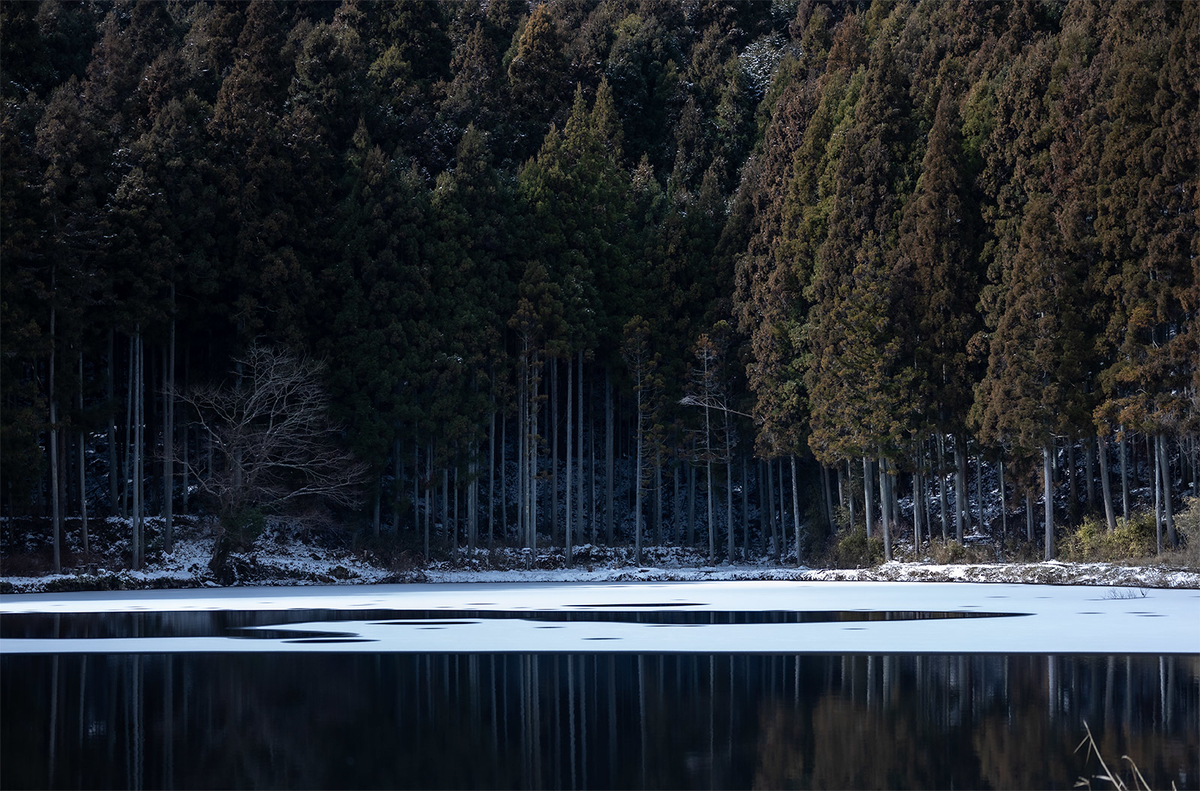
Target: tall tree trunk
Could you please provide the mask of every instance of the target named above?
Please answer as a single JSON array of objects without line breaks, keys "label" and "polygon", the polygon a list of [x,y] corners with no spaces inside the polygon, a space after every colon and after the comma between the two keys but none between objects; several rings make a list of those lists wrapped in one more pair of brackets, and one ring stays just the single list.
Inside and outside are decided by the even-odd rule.
[{"label": "tall tree trunk", "polygon": [[963,543],[964,538],[964,523],[969,517],[969,508],[966,483],[967,467],[967,457],[964,437],[957,433],[954,437],[954,448],[956,472],[955,477],[955,530],[957,542]]},{"label": "tall tree trunk", "polygon": [[56,367],[56,287],[55,283],[56,271],[52,265],[51,274],[50,343],[48,380],[49,420],[50,437],[49,442],[51,477],[52,528],[53,534],[53,560],[55,573],[61,573],[62,515],[63,503],[61,502],[60,485],[59,449],[58,434],[57,395],[55,391]]},{"label": "tall tree trunk", "polygon": [[518,427],[517,446],[517,503],[517,532],[520,546],[528,548],[527,526],[528,522],[528,440],[528,391],[529,385],[528,362],[527,359],[522,365],[518,394],[518,402],[517,423]]},{"label": "tall tree trunk", "polygon": [[1043,448],[1043,475],[1045,506],[1044,523],[1045,537],[1045,561],[1054,560],[1054,525],[1052,487],[1053,476],[1052,465],[1052,440],[1047,440]]},{"label": "tall tree trunk", "polygon": [[791,485],[793,512],[793,534],[796,544],[796,563],[799,567],[801,558],[800,537],[800,521],[799,498],[797,475],[797,462],[794,454],[790,456],[791,478]]},{"label": "tall tree trunk", "polygon": [[1173,515],[1172,492],[1172,480],[1170,464],[1167,449],[1167,440],[1165,434],[1158,434],[1158,449],[1159,463],[1162,469],[1162,481],[1164,516],[1168,545],[1172,548],[1177,547],[1177,539]]},{"label": "tall tree trunk", "polygon": [[494,505],[495,501],[496,463],[496,413],[494,393],[491,399],[492,405],[489,423],[489,464],[487,520],[488,532],[488,549],[490,553],[493,547],[494,535],[495,512]]},{"label": "tall tree trunk", "polygon": [[830,489],[830,483],[829,468],[820,463],[820,470],[823,501],[827,526],[827,532],[832,532],[833,524],[833,512],[832,499]]},{"label": "tall tree trunk", "polygon": [[[551,358],[549,362],[550,368],[550,397],[551,407],[550,411],[551,465],[550,481],[551,499],[550,519],[551,525],[551,543],[555,546],[560,546],[559,527],[558,460],[559,411],[558,394],[558,358]],[[570,399],[570,385],[568,381],[568,410]],[[570,521],[568,515],[566,522],[569,527]],[[568,380],[571,372],[568,368]]]},{"label": "tall tree trunk", "polygon": [[[173,537],[174,449],[172,445],[174,436],[175,378],[176,357],[175,340],[176,321],[173,315],[169,335],[169,347],[164,357],[163,446],[163,496],[164,550],[168,553],[173,552]],[[171,287],[172,309],[173,313],[175,289],[173,283]]]},{"label": "tall tree trunk", "polygon": [[1077,523],[1078,495],[1077,475],[1073,440],[1067,439],[1065,443],[1065,452],[1070,500],[1068,511],[1068,524],[1073,526]]},{"label": "tall tree trunk", "polygon": [[1119,440],[1120,466],[1122,485],[1122,515],[1125,524],[1128,524],[1130,507],[1130,481],[1128,471],[1128,460],[1126,431],[1122,425],[1119,430]]},{"label": "tall tree trunk", "polygon": [[924,499],[923,484],[918,461],[918,469],[913,470],[912,477],[913,505],[913,523],[914,549],[919,550],[921,543],[921,535],[923,519]]},{"label": "tall tree trunk", "polygon": [[[453,548],[451,536],[454,530],[449,509],[449,472],[447,467],[443,466],[441,470],[441,511],[442,528],[447,544]],[[455,494],[457,498],[457,492]]]},{"label": "tall tree trunk", "polygon": [[1095,492],[1095,488],[1094,484],[1095,476],[1095,438],[1087,438],[1084,443],[1085,461],[1085,492],[1087,509],[1090,511],[1094,508]]},{"label": "tall tree trunk", "polygon": [[682,474],[680,461],[676,458],[671,461],[673,488],[673,493],[671,509],[671,527],[669,534],[671,543],[677,545],[681,543],[683,517],[682,510],[683,503],[682,490]]},{"label": "tall tree trunk", "polygon": [[945,454],[945,433],[939,430],[936,434],[938,482],[941,530],[944,543],[948,541],[948,505],[946,493]]},{"label": "tall tree trunk", "polygon": [[733,508],[733,456],[730,451],[726,461],[727,484],[726,489],[727,531],[728,559],[731,566],[735,561],[735,530]]},{"label": "tall tree trunk", "polygon": [[373,497],[372,524],[372,535],[377,543],[380,537],[381,513],[382,475],[378,475],[376,480]]},{"label": "tall tree trunk", "polygon": [[[130,335],[129,341],[126,400],[125,440],[123,444],[123,455],[121,492],[121,515],[123,519],[132,517],[132,481],[134,473],[133,462],[134,457],[135,433],[134,429],[135,417],[134,407],[135,397],[136,340]],[[208,469],[211,477],[212,471],[212,444],[210,435]]]},{"label": "tall tree trunk", "polygon": [[642,495],[643,431],[642,402],[643,394],[639,386],[637,394],[636,429],[636,455],[634,480],[635,496],[635,562],[640,566],[642,562]]},{"label": "tall tree trunk", "polygon": [[775,565],[781,565],[782,559],[782,543],[775,511],[775,484],[772,460],[764,460],[763,464],[766,475],[767,485],[767,510],[770,526],[772,549],[772,555]]},{"label": "tall tree trunk", "polygon": [[108,354],[106,375],[107,417],[108,461],[109,507],[109,516],[124,516],[120,506],[118,480],[119,472],[116,433],[115,362],[115,329],[110,327],[108,334]]},{"label": "tall tree trunk", "polygon": [[426,470],[424,492],[425,507],[424,522],[423,550],[425,562],[428,563],[430,558],[430,548],[433,516],[432,512],[433,502],[433,445],[432,440],[427,444],[426,453]]},{"label": "tall tree trunk", "polygon": [[976,492],[978,504],[978,512],[979,516],[978,529],[981,534],[986,532],[986,528],[984,512],[984,502],[982,488],[983,471],[982,464],[982,449],[980,448],[976,456]]},{"label": "tall tree trunk", "polygon": [[839,508],[846,508],[847,506],[843,481],[844,475],[840,463],[836,465],[837,479],[838,505]]},{"label": "tall tree trunk", "polygon": [[890,477],[886,458],[880,454],[878,463],[879,475],[879,483],[882,502],[881,515],[885,562],[891,562],[891,556],[890,495]]},{"label": "tall tree trunk", "polygon": [[[852,463],[848,458],[846,464],[846,502],[848,503],[850,530],[853,531],[856,523],[856,500],[853,496],[852,489],[853,478]],[[839,475],[840,473],[840,464],[839,466]]]},{"label": "tall tree trunk", "polygon": [[598,520],[597,512],[596,481],[596,454],[595,383],[596,379],[593,367],[593,376],[589,378],[589,394],[590,416],[588,438],[588,475],[587,480],[589,508],[590,541],[594,546],[597,542]]},{"label": "tall tree trunk", "polygon": [[655,448],[655,543],[660,546],[664,544],[663,531],[663,496],[662,473],[662,451],[661,446]]},{"label": "tall tree trunk", "polygon": [[697,470],[694,464],[689,464],[688,469],[688,493],[687,518],[685,531],[686,539],[686,545],[690,547],[694,545],[695,503],[696,505],[697,475]]},{"label": "tall tree trunk", "polygon": [[[81,523],[81,536],[84,555],[90,555],[90,549],[86,473],[85,439],[82,429],[78,435],[78,450],[79,492]],[[78,375],[79,385],[77,405],[81,415],[84,408],[83,390],[84,372],[82,350],[78,356]]]},{"label": "tall tree trunk", "polygon": [[586,482],[584,460],[584,393],[583,353],[581,349],[578,353],[576,398],[577,428],[576,444],[577,460],[576,468],[578,472],[577,480],[576,511],[575,523],[580,535],[584,535]]},{"label": "tall tree trunk", "polygon": [[706,463],[707,514],[708,534],[708,560],[710,564],[715,563],[715,534],[716,530],[714,500],[714,484],[712,468],[713,464],[710,453]]},{"label": "tall tree trunk", "polygon": [[[790,546],[788,535],[787,526],[788,521],[787,516],[787,489],[785,477],[784,462],[781,457],[777,463],[779,506],[780,534],[781,542],[781,551],[785,556]],[[782,554],[780,563],[782,563]]]},{"label": "tall tree trunk", "polygon": [[997,462],[997,470],[999,497],[999,501],[1001,520],[1001,535],[1002,539],[1001,544],[1006,540],[1007,532],[1007,511],[1006,490],[1004,476],[1004,462],[1002,457]]},{"label": "tall tree trunk", "polygon": [[136,337],[135,438],[135,471],[133,483],[134,493],[134,532],[137,538],[135,568],[140,570],[143,566],[145,557],[144,504],[144,494],[145,466],[144,459],[145,439],[144,435],[145,419],[145,371],[144,342],[139,325],[136,330]]},{"label": "tall tree trunk", "polygon": [[1025,494],[1026,532],[1026,539],[1028,543],[1032,545],[1034,540],[1034,512],[1032,498],[1028,489],[1026,489]]},{"label": "tall tree trunk", "polygon": [[869,539],[873,534],[874,512],[874,489],[872,479],[872,474],[871,465],[868,457],[864,456],[863,461],[864,499],[864,512],[866,523],[866,534]]},{"label": "tall tree trunk", "polygon": [[529,549],[533,550],[532,558],[536,558],[537,533],[539,444],[538,439],[538,429],[540,369],[537,364],[537,355],[533,358],[535,363],[532,373],[532,380],[530,412],[530,429],[528,447],[530,453],[528,493],[530,501],[528,525],[529,533]]},{"label": "tall tree trunk", "polygon": [[1111,532],[1116,530],[1116,521],[1112,498],[1109,466],[1106,437],[1098,437],[1098,443],[1100,472],[1102,495],[1104,500],[1105,512],[1108,530]]},{"label": "tall tree trunk", "polygon": [[[453,472],[453,511],[447,520],[449,544],[452,559],[458,556],[459,540],[460,511],[459,507],[461,484],[458,465],[456,462]],[[455,456],[457,459],[459,451],[456,446]],[[447,479],[444,477],[444,484]],[[443,475],[447,475],[444,470]]]},{"label": "tall tree trunk", "polygon": [[605,463],[606,467],[605,484],[606,507],[605,512],[605,531],[607,544],[611,547],[614,541],[614,438],[612,389],[610,372],[606,369],[605,374]]},{"label": "tall tree trunk", "polygon": [[400,531],[400,524],[404,467],[402,457],[403,450],[400,436],[398,426],[393,442],[393,451],[394,473],[392,512],[392,531],[398,538]]},{"label": "tall tree trunk", "polygon": [[506,482],[507,414],[503,409],[501,415],[500,465],[500,533],[503,540],[507,541],[507,505]]},{"label": "tall tree trunk", "polygon": [[[1157,452],[1153,452],[1148,455],[1153,464],[1154,502],[1156,530],[1156,553],[1161,554],[1163,550],[1163,519],[1162,496],[1162,471]],[[1157,435],[1155,435],[1155,444],[1157,439]]]},{"label": "tall tree trunk", "polygon": [[750,502],[748,469],[750,462],[749,456],[743,454],[741,458],[742,506],[743,551],[742,556],[743,560],[749,560],[750,554],[749,506]]},{"label": "tall tree trunk", "polygon": [[566,477],[564,519],[565,553],[566,565],[570,567],[573,561],[572,553],[573,546],[572,507],[573,469],[573,411],[574,405],[573,378],[573,368],[568,357],[567,372],[566,415],[566,450],[565,469]]}]

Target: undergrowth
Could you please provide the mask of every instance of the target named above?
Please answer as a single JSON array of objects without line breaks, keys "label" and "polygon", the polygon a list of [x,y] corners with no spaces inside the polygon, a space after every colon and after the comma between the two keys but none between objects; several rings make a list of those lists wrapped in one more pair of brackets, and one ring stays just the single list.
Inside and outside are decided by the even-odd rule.
[{"label": "undergrowth", "polygon": [[1154,555],[1156,550],[1156,539],[1153,513],[1136,515],[1130,521],[1119,520],[1116,529],[1110,531],[1104,518],[1088,517],[1081,526],[1060,541],[1058,556],[1065,561],[1110,562],[1142,558]]}]

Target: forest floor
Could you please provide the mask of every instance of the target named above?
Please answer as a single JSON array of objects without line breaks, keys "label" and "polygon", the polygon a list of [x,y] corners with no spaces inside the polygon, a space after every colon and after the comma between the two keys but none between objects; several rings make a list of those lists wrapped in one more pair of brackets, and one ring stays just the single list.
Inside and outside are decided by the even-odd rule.
[{"label": "forest floor", "polygon": [[[1029,583],[1154,588],[1200,588],[1200,568],[1154,558],[1119,563],[1027,562],[937,562],[927,551],[915,552],[911,543],[898,542],[897,556],[905,559],[865,568],[816,568],[795,564],[794,555],[779,566],[769,560],[708,563],[707,553],[686,548],[651,546],[643,548],[642,563],[636,565],[632,547],[576,546],[570,567],[562,547],[541,547],[535,552],[520,548],[462,549],[448,558],[421,565],[419,548],[355,546],[345,534],[336,531],[310,532],[302,536],[268,529],[247,550],[231,554],[230,565],[235,584],[288,586],[422,582],[591,582],[757,580],[965,582]],[[50,547],[7,522],[0,529],[0,593],[220,587],[208,567],[216,536],[211,524],[183,517],[179,521],[173,553],[162,552],[158,519],[148,519],[148,558],[142,571],[128,569],[128,522],[116,518],[91,522],[92,545],[107,547],[104,553],[82,553],[78,520],[67,523],[62,574],[52,573]],[[972,541],[980,549],[988,539],[981,535]]]}]

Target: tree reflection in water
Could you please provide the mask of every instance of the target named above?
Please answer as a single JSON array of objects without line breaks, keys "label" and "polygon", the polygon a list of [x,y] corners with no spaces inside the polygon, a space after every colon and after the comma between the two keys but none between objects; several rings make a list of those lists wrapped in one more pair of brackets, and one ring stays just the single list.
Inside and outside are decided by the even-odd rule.
[{"label": "tree reflection in water", "polygon": [[903,655],[899,656],[633,655],[436,655],[306,653],[11,656],[0,657],[1,787],[153,787],[506,788],[756,787],[771,788],[1071,787],[1079,776],[1095,771],[1075,749],[1087,720],[1105,756],[1131,755],[1153,786],[1196,787],[1200,772],[1200,658],[1172,656]]}]

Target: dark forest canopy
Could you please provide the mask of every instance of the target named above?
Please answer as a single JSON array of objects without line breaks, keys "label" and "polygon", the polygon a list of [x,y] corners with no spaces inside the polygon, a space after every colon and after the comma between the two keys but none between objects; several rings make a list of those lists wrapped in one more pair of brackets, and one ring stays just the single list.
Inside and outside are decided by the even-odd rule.
[{"label": "dark forest canopy", "polygon": [[1199,388],[1200,2],[882,2],[601,0],[414,2],[45,2],[2,4],[2,512],[52,518],[56,539],[68,514],[134,516],[136,565],[141,515],[204,509],[239,527],[289,509],[203,496],[214,475],[238,486],[247,457],[217,440],[237,420],[202,413],[200,388],[246,393],[266,376],[249,363],[265,356],[317,380],[325,458],[347,458],[335,518],[421,535],[438,543],[577,541],[706,543],[710,555],[814,547],[834,525],[863,518],[888,541],[899,526],[927,537],[972,529],[968,476],[987,474],[1030,540],[1039,496],[1046,528],[1078,521],[1084,508],[1129,519],[1130,490],[1146,480],[1172,541],[1171,511],[1196,475]]}]

